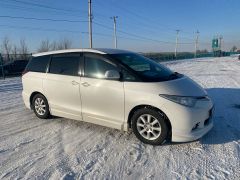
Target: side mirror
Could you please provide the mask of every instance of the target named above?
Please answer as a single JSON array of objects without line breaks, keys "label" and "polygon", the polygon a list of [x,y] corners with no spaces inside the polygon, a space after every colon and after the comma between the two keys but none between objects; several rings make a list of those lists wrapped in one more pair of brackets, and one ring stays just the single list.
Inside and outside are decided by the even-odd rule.
[{"label": "side mirror", "polygon": [[107,70],[105,73],[105,77],[106,79],[119,80],[120,78],[120,73],[118,71],[114,70]]}]

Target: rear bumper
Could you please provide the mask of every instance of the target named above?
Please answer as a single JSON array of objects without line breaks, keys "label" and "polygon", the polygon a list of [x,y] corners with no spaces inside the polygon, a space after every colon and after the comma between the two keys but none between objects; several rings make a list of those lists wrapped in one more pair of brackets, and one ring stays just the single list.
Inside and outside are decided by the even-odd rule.
[{"label": "rear bumper", "polygon": [[30,102],[30,98],[28,94],[26,94],[23,90],[22,92],[22,96],[25,106],[29,109],[31,109]]}]

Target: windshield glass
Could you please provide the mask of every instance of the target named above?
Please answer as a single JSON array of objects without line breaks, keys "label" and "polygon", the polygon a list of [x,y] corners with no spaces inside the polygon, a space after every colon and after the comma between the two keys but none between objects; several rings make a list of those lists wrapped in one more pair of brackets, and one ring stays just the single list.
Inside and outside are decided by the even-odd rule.
[{"label": "windshield glass", "polygon": [[115,57],[113,58],[119,61],[123,64],[128,67],[138,75],[142,79],[145,81],[162,81],[172,79],[175,74],[169,69],[161,64],[147,58],[143,56],[133,53],[129,53],[125,54],[112,54],[111,56]]}]

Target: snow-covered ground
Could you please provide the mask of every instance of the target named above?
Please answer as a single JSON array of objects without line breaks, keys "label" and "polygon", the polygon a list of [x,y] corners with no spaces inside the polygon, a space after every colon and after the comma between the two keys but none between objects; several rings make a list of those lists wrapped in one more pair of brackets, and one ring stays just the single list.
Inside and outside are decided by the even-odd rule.
[{"label": "snow-covered ground", "polygon": [[235,57],[228,57],[224,58],[212,58],[165,63],[175,71],[186,74],[202,85],[208,92],[215,103],[214,128],[206,136],[195,142],[178,144],[169,144],[155,147],[139,142],[132,133],[124,133],[120,131],[86,123],[62,118],[56,118],[48,120],[40,120],[30,111],[25,108],[21,96],[21,82],[20,78],[11,78],[4,80],[0,80],[0,179],[19,179],[17,178],[31,179],[35,178],[40,179],[57,179],[61,178],[66,179],[180,179],[240,179],[240,61]]}]

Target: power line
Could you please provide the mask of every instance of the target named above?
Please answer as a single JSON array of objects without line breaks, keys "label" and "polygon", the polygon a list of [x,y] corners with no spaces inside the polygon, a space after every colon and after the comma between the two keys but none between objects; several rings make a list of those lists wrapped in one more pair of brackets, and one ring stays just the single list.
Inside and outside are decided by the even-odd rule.
[{"label": "power line", "polygon": [[[171,42],[162,41],[151,39],[141,36],[140,36],[133,34],[120,30],[118,30],[118,32],[132,36],[143,39],[157,42],[165,43],[169,43]],[[107,29],[112,29],[113,31],[113,28],[109,27],[99,23],[95,22],[92,23],[99,26],[100,26]]]},{"label": "power line", "polygon": [[[116,4],[110,4],[113,7],[121,10],[121,12],[124,11],[138,18],[138,20],[144,20],[145,18],[145,22],[150,22],[152,26],[153,25],[159,25],[159,24],[158,20],[155,20],[151,18],[149,18],[145,16],[140,15],[134,11],[132,11],[121,6],[121,8],[118,4],[116,7]],[[162,26],[155,26],[159,28],[157,29],[163,29],[168,30],[174,32],[175,30],[175,28],[164,25],[160,25]],[[95,1],[98,3],[102,6],[104,6],[104,1]],[[193,32],[189,32],[181,30],[181,32],[185,33],[186,34],[193,34]],[[147,24],[141,22],[141,25],[142,23],[143,27],[147,27],[149,25],[145,25]],[[109,5],[109,3],[107,4]]]},{"label": "power line", "polygon": [[[9,0],[12,1],[20,3],[29,5],[37,7],[45,8],[54,10],[63,11],[71,12],[73,11],[77,11],[79,10],[67,9],[57,8],[41,4],[37,3],[28,2],[19,0]],[[58,21],[73,22],[83,22],[85,21],[80,21],[64,20],[54,20],[50,19],[34,18],[18,17],[12,17],[10,18],[26,19],[44,20],[54,21]],[[124,9],[130,13],[135,15],[136,16],[142,17],[144,16],[139,16],[139,15],[135,13],[131,13],[131,11],[130,11],[126,9]],[[181,38],[188,39],[190,38],[181,37]],[[145,26],[143,27],[147,27],[149,26]]]},{"label": "power line", "polygon": [[[88,34],[88,32],[74,31],[66,30],[52,29],[48,29],[36,27],[22,26],[18,26],[4,25],[0,25],[0,27],[4,28],[17,29],[23,29],[33,31],[41,31],[58,32],[66,32],[76,34],[80,34],[78,33],[84,34]],[[118,38],[123,39],[137,41],[146,41],[143,39],[139,39],[126,37],[122,36],[118,36]],[[107,37],[111,38],[112,36],[107,34],[97,33],[92,33],[95,35],[100,36]]]},{"label": "power line", "polygon": [[75,20],[59,19],[44,18],[28,17],[16,16],[0,15],[0,18],[4,18],[17,19],[31,20],[44,21],[60,22],[68,22],[72,23],[83,22],[87,22],[89,21],[81,20]]},{"label": "power line", "polygon": [[43,21],[47,21],[60,22],[68,22],[72,23],[81,22],[89,22],[87,21],[81,20],[83,21],[78,20],[74,20],[58,19],[43,18],[27,17],[11,16],[4,16],[0,15],[0,18],[4,18],[17,19],[33,20]]},{"label": "power line", "polygon": [[[70,13],[76,12],[74,13],[79,13],[79,9],[74,9],[58,8],[50,6],[44,4],[40,4],[38,3],[25,1],[19,0],[2,0],[9,2],[9,1],[16,2],[21,4],[28,5],[34,7],[38,7],[46,9],[54,10],[60,12],[58,11],[62,11]],[[139,19],[147,19],[153,22],[155,23],[153,24],[158,24],[157,21],[155,21],[153,20],[140,15],[125,8],[122,8],[121,6],[121,9],[129,14],[131,14]],[[48,20],[51,21],[57,21],[74,22],[79,22],[81,21],[64,20]],[[186,34],[191,33],[186,31],[181,30],[181,32]],[[191,39],[183,36],[181,36],[181,38],[188,39],[193,41],[195,41]],[[36,18],[35,20],[39,19],[40,20],[46,20],[41,18]],[[172,31],[174,29],[169,28],[165,28]],[[183,44],[193,44],[191,43],[180,43]],[[23,8],[27,9],[24,7],[17,6],[23,9]],[[97,14],[98,16],[102,16],[98,13],[94,13]],[[88,11],[81,10],[81,11],[86,12]],[[142,26],[147,28],[149,27],[147,26]],[[118,8],[120,7],[112,6]],[[148,29],[152,29],[152,30],[154,29],[150,28]],[[27,8],[30,10],[32,9]],[[106,17],[104,14],[103,16]],[[27,19],[31,19],[30,18],[27,18]],[[98,1],[97,1],[98,3],[100,2]],[[32,19],[34,19],[35,18],[31,18]],[[164,27],[166,27],[165,24]],[[56,11],[55,13],[57,13]],[[78,17],[77,15],[76,17]],[[101,2],[102,4],[102,1]],[[20,20],[20,17],[19,18]],[[47,18],[46,19],[47,21]]]},{"label": "power line", "polygon": [[[142,25],[138,23],[137,23],[134,21],[130,23],[125,21],[124,22],[125,28],[134,25],[134,29],[135,28],[143,30],[148,33],[155,34],[159,34],[161,32],[161,34],[165,34],[173,36],[173,33],[167,32],[163,32],[158,30],[158,29],[155,28],[155,29],[152,28],[147,25]],[[97,23],[98,22],[106,23],[102,20],[105,20],[102,17],[100,22],[98,17]],[[181,37],[185,39],[191,39],[189,38]],[[121,24],[121,21],[118,23]]]},{"label": "power line", "polygon": [[[134,34],[130,33],[120,30],[118,30],[118,32],[124,34],[135,37],[146,40],[160,43],[171,44],[176,44],[173,42],[165,41],[153,39],[142,36],[141,36]],[[110,29],[112,30],[114,29],[108,26],[106,26],[102,24],[95,22],[92,23],[99,26],[100,26],[106,29]],[[178,43],[181,44],[195,44],[192,42],[184,42],[182,43]]]},{"label": "power line", "polygon": [[[143,29],[143,28],[148,29],[147,31],[149,34],[149,31],[154,32],[154,31],[159,33],[159,29],[166,29],[171,31],[175,31],[175,29],[171,28],[166,28],[166,25],[164,25],[161,27],[155,25],[159,25],[159,23],[158,22],[141,15],[138,14],[123,7],[115,6],[111,4],[109,4],[113,6],[112,7],[121,9],[121,12],[124,11],[138,18],[137,20],[141,20],[145,19],[147,20],[143,22],[145,23],[137,23],[131,22],[131,25],[129,25],[130,27],[133,23],[134,24],[140,28]],[[181,43],[184,44],[194,44],[194,37],[188,38],[190,37],[183,36],[182,34],[191,34],[192,37],[194,34],[194,32],[184,31],[186,30],[182,30],[180,31],[182,32],[181,37],[178,38],[189,40],[192,42],[188,43]],[[145,22],[152,22],[151,25],[152,26],[154,25],[158,28],[149,28],[149,24],[148,26]],[[100,4],[98,0],[97,2],[102,6],[104,6],[104,4],[102,0]],[[173,37],[173,33],[167,32],[163,32],[163,33],[172,35]],[[129,16],[128,17],[129,19]]]},{"label": "power line", "polygon": [[63,30],[53,29],[43,28],[37,27],[21,26],[4,25],[0,25],[0,27],[5,27],[13,29],[24,29],[36,31],[47,31],[58,32],[62,32],[75,33],[79,33],[79,31]]},{"label": "power line", "polygon": [[76,12],[80,11],[76,9],[68,9],[58,8],[42,4],[30,2],[18,0],[9,0],[7,1],[11,1],[19,3],[26,5],[35,6],[35,7],[39,7],[43,8],[48,9],[59,11],[71,12],[76,11],[74,12],[78,11]]},{"label": "power line", "polygon": [[[15,10],[19,10],[23,11],[32,12],[36,13],[36,11],[37,10],[33,9],[37,7],[28,7],[28,8],[24,6],[14,5],[16,4],[12,5],[14,4],[5,4],[4,2],[0,2],[1,6],[0,4],[0,7],[2,7],[13,10],[13,9]],[[38,12],[47,12],[49,15],[49,13],[57,15],[62,15],[64,14],[60,11],[47,11],[50,9],[37,9]],[[76,13],[74,14],[69,13],[71,12],[66,12],[65,11],[64,16],[78,17],[79,17],[79,16],[80,15],[76,16]],[[82,18],[84,17],[82,16],[80,17]],[[79,14],[79,11],[78,13]]]}]

